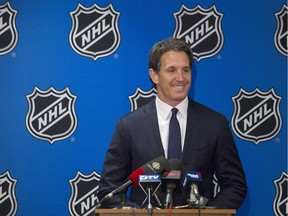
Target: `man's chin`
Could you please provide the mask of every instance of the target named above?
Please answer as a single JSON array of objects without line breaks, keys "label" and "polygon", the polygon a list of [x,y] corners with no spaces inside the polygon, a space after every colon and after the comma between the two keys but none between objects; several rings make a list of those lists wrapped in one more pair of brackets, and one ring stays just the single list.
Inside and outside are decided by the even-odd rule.
[{"label": "man's chin", "polygon": [[186,95],[184,96],[176,96],[172,99],[175,101],[179,102],[183,101],[186,97]]}]

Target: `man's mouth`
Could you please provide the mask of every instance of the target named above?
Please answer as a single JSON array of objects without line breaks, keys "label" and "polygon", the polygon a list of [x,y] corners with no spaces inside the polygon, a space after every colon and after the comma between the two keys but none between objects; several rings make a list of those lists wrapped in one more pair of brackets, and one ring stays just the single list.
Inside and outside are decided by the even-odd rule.
[{"label": "man's mouth", "polygon": [[183,90],[185,87],[185,85],[173,85],[173,89],[174,88],[177,90]]}]

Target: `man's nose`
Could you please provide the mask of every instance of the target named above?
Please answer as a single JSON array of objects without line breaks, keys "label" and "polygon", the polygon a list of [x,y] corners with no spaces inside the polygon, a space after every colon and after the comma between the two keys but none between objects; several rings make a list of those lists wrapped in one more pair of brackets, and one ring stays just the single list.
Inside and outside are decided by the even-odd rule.
[{"label": "man's nose", "polygon": [[176,77],[178,81],[182,81],[184,79],[183,72],[182,71],[178,71],[177,70]]}]

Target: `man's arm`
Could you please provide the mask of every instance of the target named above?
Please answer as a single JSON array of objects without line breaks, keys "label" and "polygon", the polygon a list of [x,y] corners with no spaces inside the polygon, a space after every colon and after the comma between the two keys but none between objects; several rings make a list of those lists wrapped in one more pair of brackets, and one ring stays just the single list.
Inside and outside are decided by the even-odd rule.
[{"label": "man's arm", "polygon": [[246,195],[247,191],[247,187],[245,175],[234,140],[233,139],[231,131],[228,125],[228,121],[226,121],[221,132],[218,137],[218,141],[217,146],[215,157],[216,167],[216,176],[220,187],[220,191],[214,199],[210,200],[208,204],[211,206],[214,206],[218,208],[227,208],[238,209],[241,205]]},{"label": "man's arm", "polygon": [[[106,195],[123,184],[129,180],[127,179],[131,172],[131,168],[130,153],[128,146],[129,145],[128,141],[127,134],[124,130],[121,119],[120,121],[119,119],[110,144],[107,151],[100,180],[99,184],[98,195],[97,195],[100,200]],[[121,206],[121,200],[119,195],[115,195],[114,197],[104,202],[101,206],[101,208],[113,208]],[[128,203],[132,204],[127,200]]]}]

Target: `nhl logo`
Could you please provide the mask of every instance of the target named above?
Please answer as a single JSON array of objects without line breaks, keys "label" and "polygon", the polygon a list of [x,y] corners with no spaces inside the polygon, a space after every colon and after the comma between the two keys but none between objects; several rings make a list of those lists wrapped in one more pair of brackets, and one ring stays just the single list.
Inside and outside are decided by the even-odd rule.
[{"label": "nhl logo", "polygon": [[138,87],[137,88],[134,94],[129,96],[130,106],[131,107],[130,110],[131,112],[146,104],[152,100],[153,99],[154,99],[157,94],[157,92],[155,88],[152,88],[150,91],[146,92],[142,90]]},{"label": "nhl logo", "polygon": [[176,27],[174,31],[173,37],[185,40],[191,47],[195,58],[199,62],[201,59],[210,57],[214,55],[220,51],[223,45],[224,39],[221,27],[221,25],[223,14],[219,13],[216,8],[215,5],[208,9],[204,9],[198,5],[194,8],[190,9],[182,5],[180,10],[174,14],[176,22]]},{"label": "nhl logo", "polygon": [[69,201],[69,211],[71,215],[76,216],[88,215],[92,213],[95,209],[96,205],[99,201],[98,197],[97,196],[96,197],[99,186],[100,175],[98,175],[95,171],[89,175],[84,175],[80,172],[78,171],[76,176],[74,179],[70,180],[69,181],[72,190],[71,195]]},{"label": "nhl logo", "polygon": [[52,87],[46,91],[42,91],[35,86],[33,93],[26,96],[29,104],[29,109],[26,118],[26,126],[29,132],[35,137],[39,139],[48,141],[52,144],[54,142],[58,140],[62,140],[66,138],[72,134],[75,130],[77,125],[77,119],[74,108],[75,104],[75,101],[77,97],[71,94],[68,87],[62,91],[57,91]]},{"label": "nhl logo", "polygon": [[6,54],[12,50],[16,46],[18,39],[18,35],[15,24],[15,20],[17,12],[11,8],[9,1],[3,5],[0,5],[0,55],[2,55]]},{"label": "nhl logo", "polygon": [[218,180],[215,174],[213,176],[214,192],[214,197],[216,197],[216,196],[221,190],[220,186],[219,185]]},{"label": "nhl logo", "polygon": [[8,171],[2,175],[0,175],[0,209],[1,215],[12,216],[12,215],[16,215],[17,207],[17,201],[15,195],[15,186],[17,182],[18,181],[10,177],[9,171]]},{"label": "nhl logo", "polygon": [[279,52],[283,54],[284,55],[288,56],[288,33],[287,25],[288,21],[287,19],[288,11],[288,7],[285,5],[284,4],[280,12],[276,13],[275,12],[275,16],[277,21],[277,28],[274,37],[274,41],[275,45]]},{"label": "nhl logo", "polygon": [[86,8],[79,3],[77,9],[70,13],[72,20],[72,27],[69,38],[70,44],[74,50],[74,51],[83,56],[90,57],[96,60],[101,57],[107,56],[114,52],[118,47],[120,43],[120,33],[118,27],[118,23],[119,13],[114,10],[111,4],[105,8],[100,8],[95,4],[89,8]]},{"label": "nhl logo", "polygon": [[234,111],[232,119],[232,128],[236,135],[245,140],[254,142],[256,144],[270,139],[277,135],[281,128],[282,122],[279,110],[279,105],[282,98],[275,94],[274,90],[272,89],[267,92],[262,92],[258,89],[256,89],[252,92],[247,92],[242,89],[241,88],[238,94],[232,98],[234,105]]},{"label": "nhl logo", "polygon": [[288,212],[287,206],[288,204],[287,189],[288,177],[287,173],[283,172],[282,171],[281,177],[278,179],[273,181],[276,187],[276,195],[274,199],[273,206],[274,211],[275,215],[280,216],[287,216]]}]

